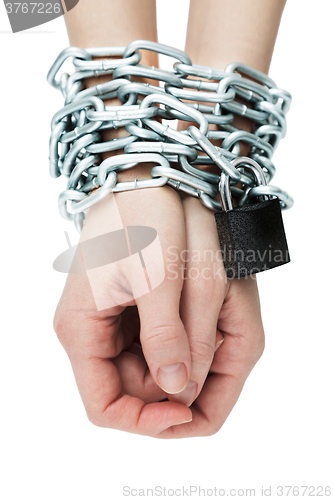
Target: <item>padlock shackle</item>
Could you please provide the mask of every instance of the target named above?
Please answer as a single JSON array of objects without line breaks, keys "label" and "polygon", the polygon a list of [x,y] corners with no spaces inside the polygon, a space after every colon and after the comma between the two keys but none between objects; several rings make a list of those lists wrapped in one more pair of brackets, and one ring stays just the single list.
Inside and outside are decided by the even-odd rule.
[{"label": "padlock shackle", "polygon": [[[267,185],[266,177],[260,165],[256,161],[251,158],[243,156],[241,156],[231,160],[230,163],[236,168],[242,167],[247,169],[251,171],[254,175],[259,186],[263,185]],[[221,200],[222,207],[223,211],[228,211],[233,210],[232,198],[230,188],[230,177],[222,170],[219,184],[219,188]]]}]

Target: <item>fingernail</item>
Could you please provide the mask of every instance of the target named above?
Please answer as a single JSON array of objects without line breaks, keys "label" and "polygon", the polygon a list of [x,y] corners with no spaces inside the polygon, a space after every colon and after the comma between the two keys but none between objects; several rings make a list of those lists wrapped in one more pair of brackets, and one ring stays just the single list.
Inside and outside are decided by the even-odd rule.
[{"label": "fingernail", "polygon": [[187,371],[186,366],[182,363],[177,363],[161,367],[160,367],[157,374],[157,378],[161,387],[166,393],[171,394],[175,394],[180,392],[186,387],[187,377]]},{"label": "fingernail", "polygon": [[185,389],[174,397],[173,396],[172,401],[189,406],[191,405],[195,398],[197,391],[198,386],[196,382],[191,380],[190,380],[188,384]]},{"label": "fingernail", "polygon": [[221,340],[216,343],[215,350],[214,352],[216,352],[219,348],[223,342],[225,340],[223,339]]},{"label": "fingernail", "polygon": [[192,422],[193,419],[192,418],[189,420],[187,420],[180,422],[176,424],[173,425],[179,425],[187,423]]}]

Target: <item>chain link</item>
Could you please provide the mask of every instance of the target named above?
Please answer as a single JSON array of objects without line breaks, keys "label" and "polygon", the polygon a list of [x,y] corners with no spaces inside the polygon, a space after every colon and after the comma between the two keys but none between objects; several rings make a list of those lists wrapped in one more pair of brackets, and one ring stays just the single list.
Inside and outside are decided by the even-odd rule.
[{"label": "chain link", "polygon": [[[225,70],[193,64],[187,54],[177,49],[151,41],[139,40],[130,43],[127,47],[104,47],[85,49],[71,47],[62,51],[53,64],[47,76],[48,82],[63,94],[66,105],[54,115],[51,124],[49,164],[51,177],[66,176],[68,188],[60,194],[58,202],[61,215],[67,220],[73,220],[78,231],[82,229],[86,210],[112,192],[117,192],[169,185],[199,199],[210,210],[218,211],[222,209],[221,200],[217,200],[222,178],[242,207],[256,197],[278,197],[283,209],[293,206],[293,199],[280,188],[269,185],[276,171],[271,159],[279,142],[286,134],[286,114],[290,107],[291,97],[287,91],[278,88],[271,78],[252,67],[239,63],[230,63]],[[151,179],[117,183],[117,172],[129,169],[144,161],[159,164],[151,169]],[[140,64],[142,48],[176,59],[172,72]],[[126,137],[103,142],[101,133],[104,129],[126,129]],[[237,128],[233,122],[236,115],[247,117],[254,123],[252,133]],[[110,81],[86,89],[84,82],[86,78],[110,74]],[[260,170],[266,182],[258,186],[253,170],[246,168],[246,160]],[[71,57],[75,70],[71,76],[64,72],[56,79],[63,65]],[[175,120],[199,124],[198,128],[192,125],[181,131],[171,126]],[[157,85],[138,83],[132,77],[146,78],[156,81]],[[117,97],[123,104],[119,106],[105,106],[105,101]],[[249,149],[248,158],[240,158],[241,144],[247,144]],[[220,170],[220,175],[206,171],[205,165],[216,165]],[[99,154],[115,150],[118,154],[102,161]],[[219,146],[213,145],[212,140],[220,142]],[[209,124],[215,124],[214,130],[209,129]],[[106,58],[94,60],[94,56]]]}]

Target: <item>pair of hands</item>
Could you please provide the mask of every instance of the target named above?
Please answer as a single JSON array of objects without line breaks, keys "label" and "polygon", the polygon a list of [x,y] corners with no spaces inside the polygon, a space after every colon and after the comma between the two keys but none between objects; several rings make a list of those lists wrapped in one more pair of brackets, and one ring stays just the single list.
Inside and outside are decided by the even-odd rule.
[{"label": "pair of hands", "polygon": [[[59,339],[70,359],[78,387],[90,421],[97,425],[162,438],[175,438],[211,435],[220,429],[237,400],[247,377],[261,355],[264,347],[264,338],[256,280],[252,277],[227,281],[221,260],[214,215],[196,199],[186,196],[182,197],[172,188],[167,186],[160,188],[144,189],[110,195],[88,210],[81,241],[108,232],[119,211],[123,226],[148,226],[156,229],[163,254],[165,276],[161,284],[146,294],[135,297],[132,292],[138,285],[140,278],[133,269],[121,260],[109,266],[79,274],[70,273],[55,314],[54,326]],[[154,272],[154,258],[147,265]],[[115,221],[113,229],[119,229]]]}]

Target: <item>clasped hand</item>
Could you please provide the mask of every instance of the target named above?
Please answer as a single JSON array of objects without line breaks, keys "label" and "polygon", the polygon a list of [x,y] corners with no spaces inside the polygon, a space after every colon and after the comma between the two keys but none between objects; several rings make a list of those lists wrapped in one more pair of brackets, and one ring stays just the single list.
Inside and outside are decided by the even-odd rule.
[{"label": "clasped hand", "polygon": [[[80,241],[87,240],[119,228],[119,213],[122,226],[147,226],[156,229],[162,260],[154,257],[154,252],[145,259],[145,267],[132,265],[138,260],[129,258],[83,272],[69,274],[54,319],[55,330],[70,359],[78,387],[89,419],[95,425],[162,438],[175,438],[211,435],[220,429],[237,400],[247,377],[263,352],[264,338],[256,280],[252,277],[226,281],[213,213],[203,206],[199,200],[179,194],[170,187],[164,187],[113,194],[88,210]],[[145,276],[150,282],[150,292],[136,293],[142,289]],[[160,275],[163,270],[161,283],[153,287],[154,277]],[[79,246],[75,258],[84,260]]]}]

